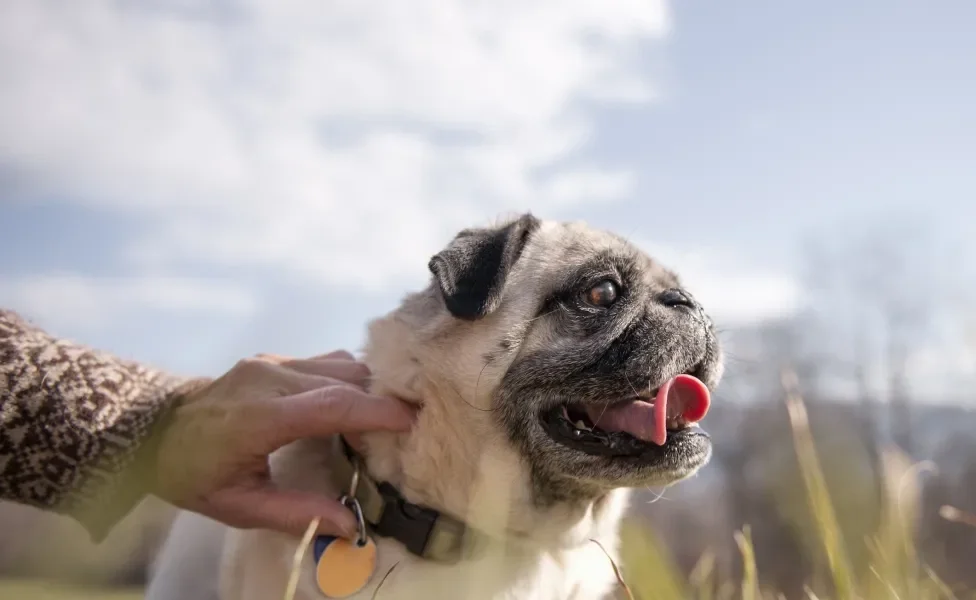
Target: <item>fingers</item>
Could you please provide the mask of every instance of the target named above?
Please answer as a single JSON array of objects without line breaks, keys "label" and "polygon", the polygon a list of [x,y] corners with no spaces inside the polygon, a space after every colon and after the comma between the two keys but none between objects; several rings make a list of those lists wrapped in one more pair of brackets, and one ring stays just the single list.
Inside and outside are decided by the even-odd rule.
[{"label": "fingers", "polygon": [[282,362],[275,358],[269,359],[266,354],[261,358],[244,360],[234,369],[232,377],[238,389],[249,388],[254,391],[264,388],[266,396],[270,399],[276,396],[289,396],[327,386],[348,385],[363,388],[369,383],[370,371],[365,364],[354,361],[337,359],[319,360],[289,360]]},{"label": "fingers", "polygon": [[332,378],[362,387],[367,386],[370,376],[369,368],[363,363],[356,360],[349,352],[340,350],[308,359],[301,359],[273,354],[260,354],[256,356],[259,361],[267,365],[280,366],[301,373]]},{"label": "fingers", "polygon": [[351,511],[337,501],[324,496],[299,491],[279,490],[272,487],[237,487],[214,492],[209,499],[208,516],[243,529],[257,528],[274,530],[300,537],[315,518],[320,519],[317,533],[340,536],[352,540],[358,532],[356,519]]},{"label": "fingers", "polygon": [[265,427],[261,432],[267,442],[269,452],[302,438],[327,436],[336,433],[353,433],[373,431],[408,431],[413,425],[416,409],[401,400],[369,394],[352,387],[337,385],[310,391],[284,398],[274,405],[273,428]]},{"label": "fingers", "polygon": [[355,357],[347,351],[343,350],[339,350],[313,357],[311,360],[337,360],[356,361]]},{"label": "fingers", "polygon": [[293,369],[286,364],[263,362],[258,364],[256,370],[249,371],[240,378],[239,383],[248,386],[255,386],[251,389],[264,391],[263,395],[269,400],[282,397],[287,397],[330,386],[345,385],[345,381],[319,374],[309,373]]},{"label": "fingers", "polygon": [[[347,351],[343,350],[338,350],[312,357],[308,360],[333,360],[356,361],[355,357]],[[278,363],[278,364],[294,360],[294,357],[270,353],[258,353],[255,358],[269,362]]]},{"label": "fingers", "polygon": [[306,374],[322,376],[341,381],[364,388],[369,382],[371,374],[369,369],[365,364],[353,360],[339,359],[299,359],[286,362],[281,366]]}]

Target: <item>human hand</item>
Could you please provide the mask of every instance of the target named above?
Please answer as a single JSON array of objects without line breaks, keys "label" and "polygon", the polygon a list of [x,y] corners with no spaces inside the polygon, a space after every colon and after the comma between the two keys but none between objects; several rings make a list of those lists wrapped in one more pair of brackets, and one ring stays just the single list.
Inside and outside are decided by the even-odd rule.
[{"label": "human hand", "polygon": [[268,456],[275,450],[299,439],[341,433],[354,435],[371,430],[406,431],[413,423],[414,409],[404,401],[367,394],[362,388],[369,376],[368,368],[344,351],[304,360],[265,355],[241,361],[223,376],[184,397],[159,439],[154,493],[178,507],[196,512],[237,528],[265,528],[301,535],[315,518],[320,519],[319,533],[353,537],[357,532],[354,514],[335,499],[297,491],[276,489],[270,479]]}]

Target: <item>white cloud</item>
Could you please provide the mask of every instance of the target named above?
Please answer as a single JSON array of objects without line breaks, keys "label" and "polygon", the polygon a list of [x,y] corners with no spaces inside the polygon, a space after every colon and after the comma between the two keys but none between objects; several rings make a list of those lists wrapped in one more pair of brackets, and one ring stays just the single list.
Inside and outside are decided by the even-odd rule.
[{"label": "white cloud", "polygon": [[419,266],[457,229],[511,210],[529,209],[549,217],[583,203],[618,200],[631,190],[632,174],[575,160],[592,127],[584,102],[651,102],[657,91],[634,64],[640,53],[667,36],[669,21],[665,0],[542,0],[373,1],[255,0],[232,3],[4,0],[0,12],[0,162],[35,199],[47,195],[143,215],[152,229],[128,254],[135,264],[166,268],[180,262],[266,265],[320,282],[377,289],[396,289],[424,275]]},{"label": "white cloud", "polygon": [[678,273],[684,285],[708,311],[720,328],[749,325],[764,320],[790,316],[800,308],[802,300],[802,287],[793,275],[748,268],[746,261],[737,260],[733,253],[705,248],[695,251],[687,251],[649,242],[636,241],[639,246],[664,265]]},{"label": "white cloud", "polygon": [[74,274],[51,274],[31,276],[0,282],[0,306],[10,306],[47,326],[52,325],[82,326],[96,329],[110,320],[117,320],[130,314],[144,314],[146,310],[164,313],[218,313],[240,317],[251,316],[258,308],[258,302],[252,292],[242,287],[213,281],[164,276],[109,278],[86,277]]},{"label": "white cloud", "polygon": [[[201,268],[230,265],[265,266],[306,281],[389,293],[423,283],[426,263],[457,229],[525,208],[556,219],[582,205],[627,198],[636,182],[632,171],[600,167],[578,157],[593,127],[585,102],[653,103],[659,82],[649,81],[635,61],[668,37],[670,22],[665,0],[516,0],[396,1],[247,0],[242,2],[4,0],[0,8],[0,164],[34,202],[46,195],[143,217],[149,233],[123,250],[135,269],[179,273],[181,263]],[[71,313],[93,322],[120,305],[250,311],[247,293],[218,285],[147,277],[106,281],[56,275],[7,285],[25,305],[59,318]],[[793,310],[798,290],[789,277],[745,270],[730,261],[650,248],[680,271],[690,286],[723,324],[747,322]]]}]

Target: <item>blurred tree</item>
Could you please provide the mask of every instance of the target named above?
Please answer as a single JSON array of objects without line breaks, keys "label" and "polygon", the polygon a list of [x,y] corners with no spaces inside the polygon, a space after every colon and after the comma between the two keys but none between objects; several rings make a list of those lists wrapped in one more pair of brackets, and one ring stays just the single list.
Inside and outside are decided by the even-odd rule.
[{"label": "blurred tree", "polygon": [[946,247],[921,220],[878,219],[865,228],[849,228],[854,233],[815,236],[800,247],[801,271],[815,325],[805,330],[821,359],[821,372],[835,382],[842,391],[858,400],[862,410],[861,420],[868,436],[876,438],[879,419],[877,397],[886,395],[892,438],[896,444],[911,455],[914,448],[911,419],[913,367],[919,354],[932,339],[936,318],[944,308],[937,299],[946,297],[953,286],[951,274],[943,266],[949,264]]}]

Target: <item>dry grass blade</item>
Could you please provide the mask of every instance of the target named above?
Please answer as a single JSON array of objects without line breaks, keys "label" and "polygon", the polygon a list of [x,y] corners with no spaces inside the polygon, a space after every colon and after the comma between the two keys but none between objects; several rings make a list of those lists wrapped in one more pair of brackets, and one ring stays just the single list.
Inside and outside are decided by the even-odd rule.
[{"label": "dry grass blade", "polygon": [[804,587],[804,592],[807,597],[808,600],[822,600],[807,586]]},{"label": "dry grass blade", "polygon": [[956,596],[947,584],[930,568],[926,566],[925,571],[926,575],[933,584],[938,596],[950,600],[957,600]]},{"label": "dry grass blade", "polygon": [[674,563],[670,549],[661,543],[655,530],[639,517],[629,517],[620,529],[620,558],[619,570],[633,597],[642,600],[658,599],[663,600],[696,598],[700,600],[715,600],[714,593],[703,595],[690,584],[678,565]]},{"label": "dry grass blade", "polygon": [[379,583],[371,596],[371,600],[375,600],[377,597],[380,590],[388,578],[397,567],[399,566],[400,562],[396,562],[390,567],[383,577]]},{"label": "dry grass blade", "polygon": [[751,530],[749,526],[744,526],[742,530],[735,532],[734,537],[741,553],[743,564],[743,578],[741,586],[741,596],[742,600],[759,600],[760,596],[754,550],[751,535]]},{"label": "dry grass blade", "polygon": [[824,548],[838,598],[845,600],[854,597],[854,581],[844,547],[839,525],[832,504],[823,471],[818,459],[806,410],[798,390],[798,381],[794,372],[788,370],[783,373],[783,383],[786,393],[786,402],[800,471],[806,487],[811,509],[818,525],[817,530]]},{"label": "dry grass blade", "polygon": [[295,552],[284,597],[284,600],[293,600],[297,589],[297,585],[301,570],[301,565],[308,547],[309,546],[321,520],[317,518],[310,523],[303,536],[300,543]]},{"label": "dry grass blade", "polygon": [[632,591],[625,581],[616,563],[610,554],[606,550],[604,546],[598,541],[594,539],[590,539],[590,541],[597,545],[606,556],[610,563],[621,589],[622,589],[626,596],[627,600],[635,600]]},{"label": "dry grass blade", "polygon": [[709,549],[701,555],[699,559],[689,575],[689,582],[691,586],[697,593],[698,600],[712,600],[714,596],[716,563],[715,553]]}]

